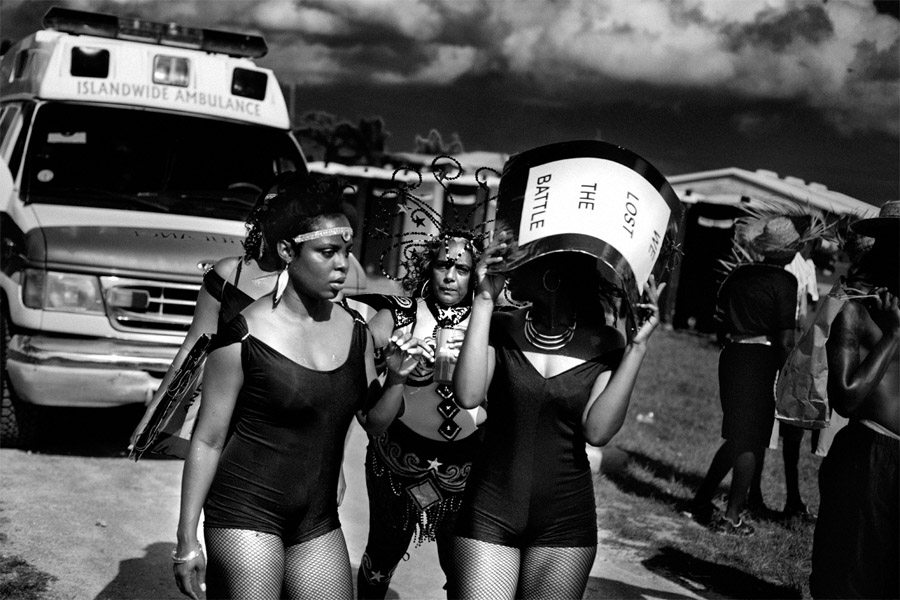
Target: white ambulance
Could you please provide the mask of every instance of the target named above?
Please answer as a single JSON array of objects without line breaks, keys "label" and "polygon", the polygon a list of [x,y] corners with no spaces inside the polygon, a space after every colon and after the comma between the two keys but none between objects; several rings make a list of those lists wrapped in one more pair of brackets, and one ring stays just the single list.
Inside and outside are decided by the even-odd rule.
[{"label": "white ambulance", "polygon": [[272,72],[252,62],[268,50],[262,37],[121,18],[116,16],[53,8],[44,16],[44,28],[13,45],[0,61],[0,224],[2,258],[2,423],[0,445],[27,446],[35,439],[41,415],[51,406],[101,407],[145,402],[151,397],[189,327],[203,272],[221,257],[241,255],[245,218],[261,189],[283,171],[306,171],[304,156],[290,129],[290,120],[281,89]]}]

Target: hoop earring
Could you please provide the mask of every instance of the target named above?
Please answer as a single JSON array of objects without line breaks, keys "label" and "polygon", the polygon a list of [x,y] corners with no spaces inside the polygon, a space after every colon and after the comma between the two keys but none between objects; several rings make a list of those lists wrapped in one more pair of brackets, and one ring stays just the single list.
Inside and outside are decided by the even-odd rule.
[{"label": "hoop earring", "polygon": [[[551,293],[555,293],[560,289],[561,285],[561,279],[558,274],[551,270],[547,270],[543,275],[542,279],[542,283],[543,287],[547,292]],[[551,274],[555,275],[556,280],[554,286],[549,286],[547,282],[547,276]]]},{"label": "hoop earring", "polygon": [[290,263],[286,262],[284,266],[277,276],[273,296],[273,309],[277,307],[281,300],[289,280],[289,276],[281,277],[286,274]]},{"label": "hoop earring", "polygon": [[426,279],[422,286],[420,290],[420,297],[425,298],[429,297],[431,292],[430,287],[430,279]]}]

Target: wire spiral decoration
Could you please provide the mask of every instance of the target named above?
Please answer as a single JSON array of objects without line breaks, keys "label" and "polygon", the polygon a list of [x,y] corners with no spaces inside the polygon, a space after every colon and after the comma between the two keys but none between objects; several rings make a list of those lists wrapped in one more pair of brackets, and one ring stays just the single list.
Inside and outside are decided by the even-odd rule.
[{"label": "wire spiral decoration", "polygon": [[[469,249],[477,261],[491,233],[489,228],[493,219],[470,225],[474,217],[498,196],[492,193],[487,179],[492,174],[499,178],[499,173],[490,167],[480,167],[474,172],[475,181],[482,194],[477,194],[475,203],[463,211],[450,189],[451,184],[464,174],[464,169],[457,159],[448,155],[438,155],[431,163],[431,174],[444,192],[445,208],[442,215],[422,196],[423,176],[419,170],[409,166],[398,167],[392,174],[391,188],[381,193],[377,199],[378,204],[371,219],[366,224],[366,229],[373,239],[390,241],[389,245],[380,253],[379,264],[382,274],[393,281],[420,280],[425,277],[423,257],[432,249],[443,244],[448,260],[457,260],[462,253]],[[399,249],[399,262],[402,272],[395,276],[390,273],[386,261]],[[416,229],[395,233],[397,217],[405,214]],[[467,240],[456,258],[449,256],[450,243],[455,237]],[[449,203],[451,210],[445,209]]]}]

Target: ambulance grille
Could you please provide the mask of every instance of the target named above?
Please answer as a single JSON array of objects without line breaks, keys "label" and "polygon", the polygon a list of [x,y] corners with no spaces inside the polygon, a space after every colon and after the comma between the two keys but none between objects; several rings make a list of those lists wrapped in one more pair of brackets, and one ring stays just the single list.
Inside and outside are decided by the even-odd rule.
[{"label": "ambulance grille", "polygon": [[102,277],[101,280],[106,300],[107,314],[113,327],[118,330],[130,332],[184,334],[188,331],[192,320],[200,285],[121,278],[117,277]]}]

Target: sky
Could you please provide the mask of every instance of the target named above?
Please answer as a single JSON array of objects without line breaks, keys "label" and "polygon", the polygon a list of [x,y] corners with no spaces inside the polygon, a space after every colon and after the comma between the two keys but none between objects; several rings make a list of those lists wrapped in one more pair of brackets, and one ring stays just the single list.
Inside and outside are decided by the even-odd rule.
[{"label": "sky", "polygon": [[273,69],[284,83],[296,84],[297,113],[323,111],[354,123],[363,118],[382,117],[388,132],[387,149],[394,152],[413,151],[416,137],[436,128],[446,140],[456,133],[467,151],[514,153],[553,142],[578,139],[600,139],[632,149],[668,176],[731,167],[766,170],[820,184],[877,206],[900,195],[900,0],[108,0],[0,0],[0,37],[14,40],[40,27],[41,17],[50,5],[264,35],[270,52],[257,63]]}]

